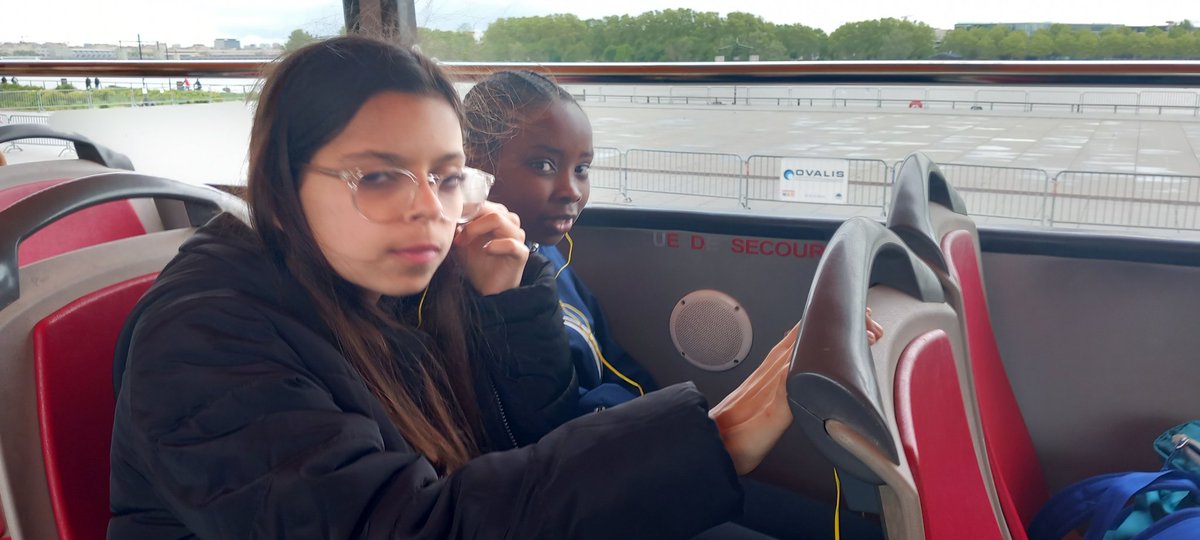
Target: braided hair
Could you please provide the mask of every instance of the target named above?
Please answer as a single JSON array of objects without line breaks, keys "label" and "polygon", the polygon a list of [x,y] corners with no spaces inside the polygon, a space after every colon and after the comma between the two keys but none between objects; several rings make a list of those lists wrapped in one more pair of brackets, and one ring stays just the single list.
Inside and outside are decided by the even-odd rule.
[{"label": "braided hair", "polygon": [[463,102],[465,121],[464,145],[468,164],[481,164],[494,160],[503,144],[516,135],[528,119],[543,108],[557,101],[578,104],[570,93],[542,74],[532,71],[498,71],[473,87],[467,94]]}]

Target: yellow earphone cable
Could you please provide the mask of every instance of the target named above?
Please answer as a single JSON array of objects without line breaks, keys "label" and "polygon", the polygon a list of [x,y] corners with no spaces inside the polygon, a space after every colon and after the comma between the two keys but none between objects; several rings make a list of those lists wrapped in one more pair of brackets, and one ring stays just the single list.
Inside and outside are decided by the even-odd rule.
[{"label": "yellow earphone cable", "polygon": [[423,292],[419,301],[417,314],[418,320],[418,328],[422,327],[423,319],[423,305],[429,290],[427,286]]},{"label": "yellow earphone cable", "polygon": [[840,540],[840,513],[841,491],[841,487],[840,478],[835,467],[834,471],[835,487],[836,487],[834,521],[834,525],[833,529],[834,533],[834,540]]},{"label": "yellow earphone cable", "polygon": [[[640,397],[645,394],[643,387],[631,378],[622,373],[605,358],[585,316],[580,309],[560,301],[560,304],[564,311],[570,313],[585,330],[584,337],[592,348],[596,351],[602,364],[622,380],[636,389]],[[568,244],[568,251],[565,262],[555,275],[556,280],[571,263],[573,254],[573,240],[568,232],[564,236]]]},{"label": "yellow earphone cable", "polygon": [[573,241],[569,233],[565,233],[565,238],[568,244],[568,251],[564,265],[559,269],[555,276],[555,279],[559,279],[558,278],[571,262],[573,251]]},{"label": "yellow earphone cable", "polygon": [[643,387],[635,381],[621,372],[606,359],[601,350],[589,325],[585,316],[580,309],[560,301],[560,306],[581,324],[585,329],[584,337],[599,356],[602,365],[618,376],[622,380],[636,389],[639,396],[645,395]]}]

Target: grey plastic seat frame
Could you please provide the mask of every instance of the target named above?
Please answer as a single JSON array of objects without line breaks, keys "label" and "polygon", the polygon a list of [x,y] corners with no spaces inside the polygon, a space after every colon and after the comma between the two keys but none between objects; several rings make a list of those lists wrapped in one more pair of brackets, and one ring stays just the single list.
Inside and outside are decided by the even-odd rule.
[{"label": "grey plastic seat frame", "polygon": [[[0,212],[0,502],[12,540],[38,540],[58,538],[43,459],[37,407],[31,331],[38,322],[79,297],[105,287],[160,270],[177,253],[178,246],[194,233],[195,227],[220,212],[230,212],[245,219],[245,205],[239,199],[218,190],[130,172],[116,172],[69,181],[31,195]],[[122,198],[155,198],[182,201],[188,207],[192,227],[150,233],[73,251],[18,268],[17,251],[20,241],[57,219],[87,207]]]},{"label": "grey plastic seat frame", "polygon": [[[795,423],[841,471],[878,488],[887,538],[917,540],[925,538],[920,498],[900,440],[895,407],[893,383],[899,358],[910,341],[933,330],[943,330],[948,337],[958,365],[965,354],[965,342],[956,312],[948,305],[938,276],[908,248],[901,238],[878,223],[865,218],[853,218],[844,223],[827,246],[810,291],[788,381],[788,391]],[[872,347],[866,342],[864,312],[868,304],[872,309],[872,317],[886,328],[883,338]],[[1002,520],[995,525],[1005,533]]]}]

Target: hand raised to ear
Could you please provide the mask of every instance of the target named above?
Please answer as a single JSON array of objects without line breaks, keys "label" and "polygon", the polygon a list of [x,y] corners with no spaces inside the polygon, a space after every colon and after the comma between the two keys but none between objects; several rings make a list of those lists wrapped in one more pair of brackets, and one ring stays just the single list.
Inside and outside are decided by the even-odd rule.
[{"label": "hand raised to ear", "polygon": [[483,205],[478,216],[468,223],[461,226],[453,242],[454,253],[462,264],[466,275],[473,286],[482,295],[496,294],[518,286],[529,256],[529,249],[524,245],[525,233],[521,228],[519,216],[500,204],[488,202]]}]

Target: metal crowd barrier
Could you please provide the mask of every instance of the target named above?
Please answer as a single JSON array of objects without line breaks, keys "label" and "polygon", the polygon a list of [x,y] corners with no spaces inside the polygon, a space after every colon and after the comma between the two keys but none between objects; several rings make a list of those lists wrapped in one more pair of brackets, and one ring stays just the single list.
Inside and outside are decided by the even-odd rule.
[{"label": "metal crowd barrier", "polygon": [[[888,187],[892,180],[891,166],[881,160],[857,159],[844,159],[847,163],[848,191],[846,198],[846,205],[886,208],[889,197]],[[771,201],[778,200],[781,167],[783,159],[794,158],[810,158],[825,159],[820,156],[795,156],[753,155],[746,159],[745,166],[746,176],[745,207],[749,208],[749,201]]]},{"label": "metal crowd barrier", "polygon": [[627,192],[625,154],[616,148],[606,147],[594,147],[593,152],[593,158],[589,172],[589,183],[593,188],[610,189],[618,190],[626,202],[633,202]]},{"label": "metal crowd barrier", "polygon": [[[43,138],[31,138],[18,141],[11,141],[0,151],[7,152],[14,150],[18,151],[22,151],[21,145],[36,145],[57,147],[61,148],[59,156],[69,151],[74,152],[74,146],[72,142],[57,139]],[[38,124],[47,125],[50,117],[41,115],[19,114],[8,114],[5,122],[0,123],[21,124]]]},{"label": "metal crowd barrier", "polygon": [[641,88],[630,86],[592,86],[568,85],[577,100],[589,102],[665,105],[748,105],[792,107],[864,109],[875,108],[946,110],[1057,113],[1092,113],[1200,116],[1200,92],[1192,90],[1074,91],[1065,90],[940,87],[925,88],[907,87],[731,86],[677,86]]},{"label": "metal crowd barrier", "polygon": [[[665,105],[744,105],[792,107],[858,109],[909,109],[1043,113],[1090,113],[1185,116],[1200,117],[1200,92],[1189,90],[1092,91],[993,89],[975,89],[956,87],[831,87],[809,86],[674,86],[642,88],[631,86],[610,85],[606,86],[565,85],[579,101],[590,102]],[[34,90],[0,92],[0,109],[38,111],[67,109],[136,106],[147,103],[167,104],[243,99],[248,86],[241,84],[242,93],[218,93],[195,97],[181,96],[174,93],[143,95],[142,89],[109,84],[103,90],[85,91]],[[217,81],[211,88],[223,86]]]},{"label": "metal crowd barrier", "polygon": [[[1094,90],[983,88],[948,86],[921,87],[899,86],[864,86],[668,85],[650,86],[565,84],[579,101],[661,105],[747,105],[793,107],[861,109],[872,108],[1021,112],[1094,113],[1200,116],[1200,92],[1193,89]],[[252,85],[232,85],[241,88],[241,93],[220,93],[191,97],[171,92],[163,83],[151,82],[145,85],[169,92],[144,94],[141,87],[122,87],[117,83],[109,83],[102,89],[0,91],[0,109],[42,111],[59,109],[134,106],[145,103],[181,103],[242,98]],[[211,91],[225,86],[218,80],[205,88]]]},{"label": "metal crowd barrier", "polygon": [[[964,199],[972,215],[999,218],[1046,226],[1083,225],[1180,230],[1200,230],[1200,176],[1162,175],[1076,171],[1062,171],[1053,175],[1042,169],[947,163],[938,165]],[[617,191],[626,202],[679,205],[679,196],[694,196],[738,201],[743,208],[750,209],[753,202],[800,205],[779,200],[778,193],[783,159],[841,159],[824,157],[752,155],[745,159],[733,154],[699,153],[649,149],[622,150],[597,146],[589,177],[593,188]],[[848,176],[846,206],[879,208],[885,216],[891,199],[890,188],[899,165],[871,159],[846,159]],[[673,195],[670,199],[652,199],[653,194]]]},{"label": "metal crowd barrier", "polygon": [[[1062,171],[1052,175],[1041,169],[945,163],[938,165],[965,200],[972,215],[1009,219],[1048,226],[1080,225],[1179,230],[1200,230],[1200,176],[1074,171]],[[826,156],[752,155],[744,159],[736,154],[707,153],[652,149],[632,149],[625,151],[610,147],[596,147],[588,180],[594,188],[618,191],[625,202],[645,201],[647,195],[665,194],[674,196],[667,202],[676,204],[679,195],[735,200],[749,210],[753,201],[789,204],[778,199],[782,159],[832,159]],[[872,159],[844,159],[848,176],[846,206],[875,207],[887,215],[891,185],[899,165]],[[62,147],[61,153],[74,150],[71,142],[39,138],[10,143],[3,151],[19,150],[22,144]],[[49,116],[17,113],[0,115],[0,123],[48,123]]]},{"label": "metal crowd barrier", "polygon": [[717,198],[741,200],[744,164],[740,156],[729,154],[633,149],[625,153],[626,196],[630,192],[645,192],[703,196]]},{"label": "metal crowd barrier", "polygon": [[1073,171],[1062,171],[1053,177],[1048,224],[1077,224],[1159,229],[1200,230],[1200,177],[1191,176]]},{"label": "metal crowd barrier", "polygon": [[0,92],[0,110],[41,112],[57,110],[82,109],[196,103],[204,103],[245,99],[245,94],[218,92],[149,92],[143,93],[142,88],[126,88],[111,85],[101,90],[70,90],[66,91],[54,90],[6,91]]},{"label": "metal crowd barrier", "polygon": [[938,165],[955,189],[964,199],[972,215],[1018,219],[1026,221],[1048,224],[1048,197],[1051,179],[1046,171],[1039,169],[945,163]]}]

